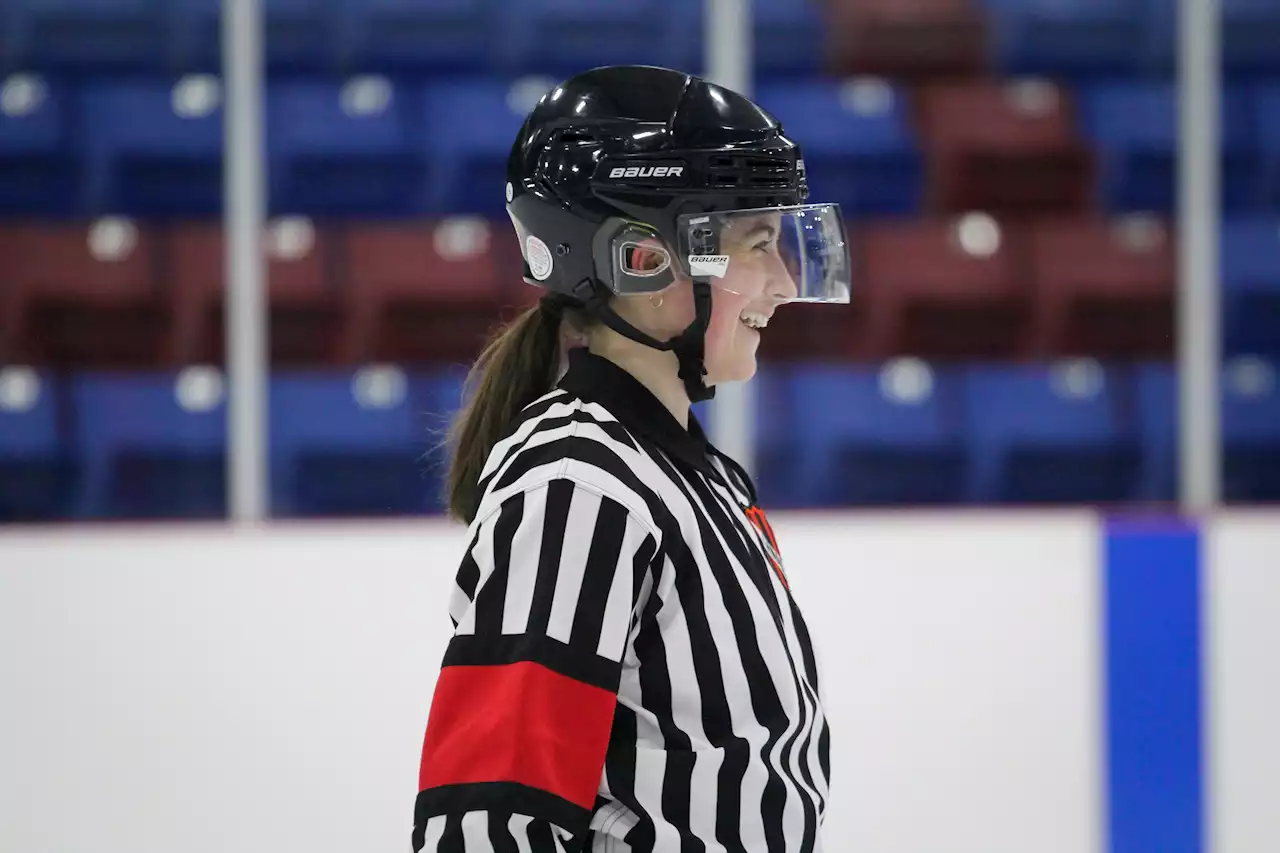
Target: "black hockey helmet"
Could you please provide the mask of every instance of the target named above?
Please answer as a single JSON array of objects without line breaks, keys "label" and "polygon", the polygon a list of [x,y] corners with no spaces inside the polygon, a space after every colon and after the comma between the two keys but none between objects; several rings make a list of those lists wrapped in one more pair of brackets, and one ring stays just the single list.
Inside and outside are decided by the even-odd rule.
[{"label": "black hockey helmet", "polygon": [[[612,66],[587,71],[553,88],[533,107],[513,146],[508,165],[507,208],[520,240],[526,282],[551,290],[553,302],[578,308],[635,341],[677,354],[681,377],[693,401],[711,398],[715,390],[704,385],[703,349],[715,278],[724,278],[730,258],[721,253],[720,235],[736,218],[768,211],[777,214],[778,247],[797,286],[797,301],[848,302],[850,277],[845,227],[836,205],[807,205],[808,189],[801,151],[773,116],[744,96],[691,75],[655,66]],[[697,318],[679,337],[661,342],[625,322],[609,305],[614,295],[656,293],[671,285],[678,276],[692,281]],[[658,242],[669,255],[662,263],[631,264],[634,248]]]}]

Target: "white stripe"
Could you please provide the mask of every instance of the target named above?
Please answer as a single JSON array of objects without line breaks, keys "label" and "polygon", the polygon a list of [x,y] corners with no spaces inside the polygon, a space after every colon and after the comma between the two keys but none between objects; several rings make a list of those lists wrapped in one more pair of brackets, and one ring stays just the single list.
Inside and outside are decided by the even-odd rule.
[{"label": "white stripe", "polygon": [[464,847],[467,853],[493,853],[494,849],[492,839],[489,834],[488,827],[488,820],[489,816],[487,811],[476,811],[463,814],[461,822]]},{"label": "white stripe", "polygon": [[538,575],[539,561],[547,501],[547,487],[543,486],[537,490],[526,493],[524,513],[511,543],[511,561],[503,613],[502,633],[510,635],[521,634],[526,630]]},{"label": "white stripe", "polygon": [[602,498],[586,490],[576,490],[572,497],[556,583],[547,631],[547,636],[565,643],[569,641],[578,604],[587,561],[592,543],[592,538],[589,534],[595,530]]},{"label": "white stripe", "polygon": [[[558,390],[547,397],[564,396],[566,401],[554,404],[539,418],[528,420],[520,424],[514,433],[495,444],[479,477],[482,480],[490,475],[501,463],[505,463],[509,454],[527,439],[530,434],[537,429],[543,420],[564,417],[580,407],[580,403],[567,397],[566,393]],[[541,401],[534,401],[531,406],[536,405]]]},{"label": "white stripe", "polygon": [[532,853],[528,832],[532,819],[528,816],[516,814],[512,816],[508,823],[508,827],[516,842],[517,847],[520,853]]},{"label": "white stripe", "polygon": [[440,841],[443,835],[447,816],[441,815],[429,818],[425,828],[424,845],[422,849],[422,853],[437,853]]},{"label": "white stripe", "polygon": [[632,519],[628,517],[618,565],[615,570],[606,605],[601,634],[597,648],[597,655],[613,661],[621,661],[631,625],[632,599],[634,588],[633,561],[635,553],[644,542],[647,532]]}]

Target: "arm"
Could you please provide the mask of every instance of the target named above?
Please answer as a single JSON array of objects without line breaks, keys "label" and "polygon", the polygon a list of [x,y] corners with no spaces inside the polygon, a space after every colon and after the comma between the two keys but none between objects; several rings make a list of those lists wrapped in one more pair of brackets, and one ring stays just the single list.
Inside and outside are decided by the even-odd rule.
[{"label": "arm", "polygon": [[599,787],[611,731],[623,657],[657,543],[649,528],[618,502],[567,480],[554,480],[514,495],[473,527],[474,537],[462,562],[449,612],[456,626],[436,686],[423,747],[413,840],[414,853],[468,853],[514,851],[562,853],[585,835]]}]

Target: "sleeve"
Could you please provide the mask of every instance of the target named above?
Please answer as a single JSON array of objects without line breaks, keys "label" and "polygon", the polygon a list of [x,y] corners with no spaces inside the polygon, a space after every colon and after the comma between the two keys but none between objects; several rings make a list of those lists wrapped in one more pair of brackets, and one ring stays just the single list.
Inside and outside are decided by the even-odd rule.
[{"label": "sleeve", "polygon": [[449,614],[455,626],[435,688],[423,744],[413,837],[414,853],[563,853],[582,844],[599,789],[613,722],[623,661],[633,625],[652,582],[648,574],[659,543],[648,526],[618,501],[569,480],[556,479],[513,495],[473,526],[473,536],[458,572]]}]

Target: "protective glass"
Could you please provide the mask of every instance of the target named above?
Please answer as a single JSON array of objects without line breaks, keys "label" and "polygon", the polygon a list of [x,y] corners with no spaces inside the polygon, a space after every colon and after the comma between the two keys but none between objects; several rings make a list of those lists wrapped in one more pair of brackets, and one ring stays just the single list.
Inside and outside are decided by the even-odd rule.
[{"label": "protective glass", "polygon": [[816,204],[775,208],[743,210],[682,216],[677,221],[680,257],[685,274],[691,277],[709,277],[713,286],[750,298],[766,294],[786,302],[848,303],[850,299],[852,267],[846,227],[838,205]]}]

